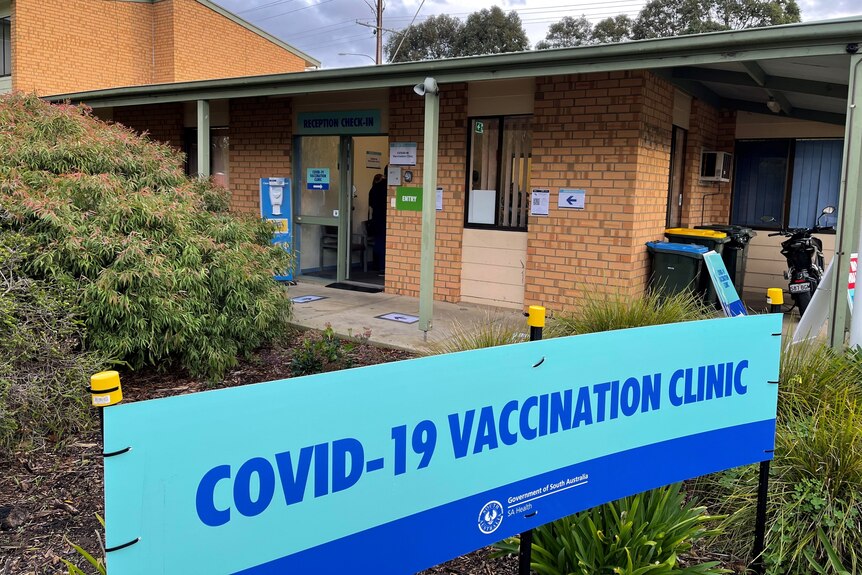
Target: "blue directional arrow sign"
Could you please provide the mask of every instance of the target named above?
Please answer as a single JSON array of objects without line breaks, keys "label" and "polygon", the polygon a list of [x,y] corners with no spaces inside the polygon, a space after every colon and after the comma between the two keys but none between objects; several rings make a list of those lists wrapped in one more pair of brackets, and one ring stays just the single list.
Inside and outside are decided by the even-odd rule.
[{"label": "blue directional arrow sign", "polygon": [[585,205],[585,190],[561,189],[559,193],[558,202],[558,207],[569,209],[584,209]]},{"label": "blue directional arrow sign", "polygon": [[307,189],[312,190],[329,190],[330,182],[330,172],[329,168],[308,168],[306,171],[306,181]]}]

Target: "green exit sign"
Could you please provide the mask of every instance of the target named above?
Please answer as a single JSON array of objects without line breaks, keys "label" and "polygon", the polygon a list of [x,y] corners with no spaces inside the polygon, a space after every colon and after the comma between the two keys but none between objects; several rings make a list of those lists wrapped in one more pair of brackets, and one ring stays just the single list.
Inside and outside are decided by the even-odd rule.
[{"label": "green exit sign", "polygon": [[484,132],[484,123],[480,121],[476,121],[475,124],[475,132],[478,134],[483,134]]},{"label": "green exit sign", "polygon": [[412,187],[398,186],[396,189],[396,209],[406,211],[422,211],[423,193],[423,189],[420,187]]}]

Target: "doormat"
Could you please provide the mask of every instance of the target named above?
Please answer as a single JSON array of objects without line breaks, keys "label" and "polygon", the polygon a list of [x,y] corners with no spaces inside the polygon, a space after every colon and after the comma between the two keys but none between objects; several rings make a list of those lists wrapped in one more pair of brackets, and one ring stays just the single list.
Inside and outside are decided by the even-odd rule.
[{"label": "doormat", "polygon": [[383,288],[376,288],[361,286],[339,282],[329,284],[325,286],[329,288],[341,289],[351,291],[356,291],[366,293],[379,293],[383,291]]},{"label": "doormat", "polygon": [[406,314],[392,313],[388,313],[375,317],[381,319],[402,323],[411,324],[415,323],[419,321],[419,317]]}]

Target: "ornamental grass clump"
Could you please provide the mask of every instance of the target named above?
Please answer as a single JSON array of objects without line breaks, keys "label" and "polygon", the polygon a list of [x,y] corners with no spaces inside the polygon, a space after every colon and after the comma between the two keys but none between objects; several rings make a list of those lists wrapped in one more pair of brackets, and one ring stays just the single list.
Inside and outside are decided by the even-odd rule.
[{"label": "ornamental grass clump", "polygon": [[168,146],[157,144],[118,125],[106,125],[81,108],[49,105],[32,96],[12,95],[0,99],[0,232],[15,232],[34,240],[36,249],[25,265],[32,278],[76,287],[74,301],[86,328],[85,345],[137,368],[147,365],[162,367],[174,365],[188,369],[193,375],[218,378],[242,356],[282,332],[291,311],[286,293],[271,277],[291,267],[289,254],[270,243],[272,228],[260,219],[228,213],[228,192],[208,182],[187,179],[182,170],[182,156]]},{"label": "ornamental grass clump", "polygon": [[715,317],[715,311],[705,306],[700,297],[687,291],[669,295],[665,295],[654,292],[628,298],[587,290],[574,311],[557,314],[546,330],[547,336],[554,337],[576,335],[614,330],[700,320]]},{"label": "ornamental grass clump", "polygon": [[[825,346],[803,346],[786,348],[782,354],[775,455],[771,464],[764,564],[769,575],[843,574],[862,572],[862,360],[856,352],[835,351]],[[758,466],[748,466],[697,479],[690,487],[715,510],[729,515],[725,526],[731,535],[722,541],[725,550],[746,561],[750,560],[758,479]]]}]

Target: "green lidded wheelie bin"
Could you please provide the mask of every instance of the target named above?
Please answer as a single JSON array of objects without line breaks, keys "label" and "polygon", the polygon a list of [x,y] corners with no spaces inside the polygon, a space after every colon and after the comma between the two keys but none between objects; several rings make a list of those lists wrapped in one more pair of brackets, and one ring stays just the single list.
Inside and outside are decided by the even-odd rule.
[{"label": "green lidded wheelie bin", "polygon": [[709,250],[705,247],[696,245],[664,242],[646,242],[652,265],[652,273],[649,284],[650,290],[657,291],[665,295],[670,295],[688,290],[699,294],[699,285],[703,260],[703,254]]},{"label": "green lidded wheelie bin", "polygon": [[742,296],[743,291],[745,270],[747,259],[749,241],[756,236],[756,232],[750,228],[736,225],[729,225],[714,224],[698,226],[695,229],[707,229],[726,233],[731,240],[723,247],[722,256],[730,277],[739,295]]},{"label": "green lidded wheelie bin", "polygon": [[[731,240],[726,233],[712,230],[689,228],[667,228],[664,233],[669,242],[700,245],[721,254],[725,245]],[[704,301],[708,304],[718,305],[717,294],[707,270],[703,268],[698,284],[698,293],[702,294]]]}]

